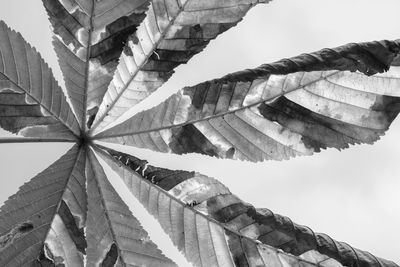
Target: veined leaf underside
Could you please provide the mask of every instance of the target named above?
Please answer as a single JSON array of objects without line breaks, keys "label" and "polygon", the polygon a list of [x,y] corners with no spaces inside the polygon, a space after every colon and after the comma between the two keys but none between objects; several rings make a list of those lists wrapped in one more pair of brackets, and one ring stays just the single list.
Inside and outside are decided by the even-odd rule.
[{"label": "veined leaf underside", "polygon": [[5,23],[1,21],[0,28],[0,126],[6,130],[27,137],[48,138],[70,140],[74,141],[80,133],[79,126],[60,88],[54,78],[51,70],[41,57],[39,53],[24,40],[22,36],[9,28]]},{"label": "veined leaf underside", "polygon": [[146,18],[128,44],[127,48],[122,54],[119,65],[94,122],[92,132],[99,131],[122,115],[131,107],[140,102],[166,82],[173,73],[176,67],[187,62],[195,55],[202,51],[212,39],[234,26],[240,21],[250,8],[259,3],[264,3],[269,1],[250,0],[234,1],[203,1],[191,0],[187,1],[171,0],[166,1],[160,0],[154,0],[150,7]]},{"label": "veined leaf underside", "polygon": [[[398,266],[394,263],[383,259],[377,258],[371,254],[354,248],[345,243],[336,241],[324,234],[316,233],[309,228],[295,224],[288,218],[275,214],[267,209],[257,209],[241,200],[230,192],[226,187],[216,180],[198,173],[185,171],[177,171],[151,166],[144,160],[103,147],[108,153],[98,150],[103,159],[119,174],[132,193],[159,222],[175,244],[195,266],[268,266],[268,262],[272,266],[298,265],[339,266]],[[266,258],[271,261],[264,262],[264,252],[270,255]]]},{"label": "veined leaf underside", "polygon": [[[151,267],[166,266],[176,266],[171,260],[165,257],[157,247],[150,239],[147,233],[142,227],[137,219],[133,216],[128,207],[119,196],[108,180],[101,165],[95,157],[92,151],[88,151],[88,164],[86,169],[88,185],[88,222],[86,230],[88,242],[88,249],[87,266],[113,266],[114,263],[117,266],[147,266]],[[115,252],[111,252],[113,247],[115,247]]]},{"label": "veined leaf underside", "polygon": [[157,106],[137,114],[124,122],[97,135],[95,139],[159,151],[179,154],[192,153],[199,153],[217,157],[256,161],[288,159],[295,156],[312,154],[328,147],[343,149],[352,144],[366,143],[370,144],[379,139],[387,129],[400,110],[400,69],[396,66],[389,67],[393,60],[399,53],[399,41],[382,41],[347,45],[333,49],[327,49],[261,66],[255,69],[234,73],[221,78],[185,88]]},{"label": "veined leaf underside", "polygon": [[154,108],[139,113],[119,125],[111,126],[113,122],[160,87],[173,75],[175,68],[187,62],[206,47],[209,42],[241,21],[252,7],[267,0],[42,0],[54,32],[54,45],[72,107],[68,103],[51,70],[34,48],[4,23],[0,21],[0,127],[24,137],[0,138],[0,143],[49,142],[77,142],[66,154],[22,186],[0,209],[0,266],[177,266],[161,252],[111,184],[96,156],[100,156],[123,180],[130,191],[157,220],[176,246],[194,266],[275,266],[328,267],[353,266],[400,267],[395,263],[383,259],[300,225],[267,209],[258,209],[238,198],[216,179],[194,172],[154,167],[146,161],[93,143],[98,140],[177,154],[196,153],[223,158],[257,161],[288,159],[295,156],[313,154],[329,147],[341,149],[360,143],[372,144],[382,136],[400,111],[400,40],[351,44],[306,54],[234,73],[181,90]]},{"label": "veined leaf underside", "polygon": [[55,34],[53,44],[58,57],[60,66],[63,73],[67,91],[79,121],[83,129],[90,127],[98,108],[103,98],[106,89],[111,80],[118,63],[118,59],[129,36],[135,32],[137,27],[145,17],[144,13],[147,9],[149,0],[140,0],[96,1],[92,0],[78,1],[42,0],[47,12]]},{"label": "veined leaf underside", "polygon": [[7,200],[0,210],[0,256],[0,266],[17,266],[41,264],[65,264],[69,266],[83,266],[83,259],[86,247],[86,241],[83,230],[86,220],[86,195],[84,166],[85,162],[85,153],[83,149],[75,145],[71,150],[48,168],[21,187],[19,191]]}]

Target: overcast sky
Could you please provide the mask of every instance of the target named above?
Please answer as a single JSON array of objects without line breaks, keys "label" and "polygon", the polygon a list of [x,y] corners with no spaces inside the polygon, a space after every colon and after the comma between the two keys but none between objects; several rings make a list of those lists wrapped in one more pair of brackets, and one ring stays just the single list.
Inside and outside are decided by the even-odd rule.
[{"label": "overcast sky", "polygon": [[[361,145],[341,152],[331,149],[310,157],[304,157],[282,162],[266,162],[257,164],[215,159],[197,155],[181,157],[136,149],[124,150],[149,160],[152,165],[180,169],[194,170],[219,179],[241,198],[259,208],[268,208],[277,213],[288,216],[296,223],[307,225],[317,232],[323,232],[338,240],[347,242],[355,247],[372,252],[377,256],[390,259],[400,263],[399,227],[400,223],[400,163],[400,123],[397,119],[385,137],[373,146]],[[139,107],[155,105],[162,99],[185,86],[197,84],[202,81],[219,77],[227,73],[251,67],[327,47],[333,47],[352,42],[400,38],[399,30],[400,18],[398,14],[400,4],[398,0],[276,0],[269,4],[255,7],[239,25],[211,43],[205,51],[197,56],[187,65],[178,68],[176,74],[156,96]],[[69,149],[70,144],[0,144],[0,160],[1,172],[0,203],[17,191],[18,187],[44,169]],[[53,69],[58,80],[62,79],[51,44],[51,30],[40,0],[1,0],[0,19],[6,21],[10,27],[21,32],[26,39],[39,50]],[[123,196],[151,236],[166,254],[185,267],[185,262],[157,231],[159,230],[121,185],[113,175],[112,182],[123,192]],[[0,136],[7,134],[0,130]]]}]

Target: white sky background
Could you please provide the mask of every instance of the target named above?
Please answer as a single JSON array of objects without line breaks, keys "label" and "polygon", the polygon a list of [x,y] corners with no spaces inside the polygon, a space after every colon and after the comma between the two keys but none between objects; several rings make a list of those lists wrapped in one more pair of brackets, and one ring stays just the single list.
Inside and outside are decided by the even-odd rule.
[{"label": "white sky background", "polygon": [[[315,231],[326,233],[337,240],[344,241],[358,248],[369,251],[378,256],[400,262],[399,228],[400,222],[400,163],[400,123],[398,118],[385,137],[374,145],[357,146],[341,152],[331,149],[310,157],[304,157],[282,162],[266,162],[257,164],[227,160],[218,160],[199,155],[181,156],[154,153],[146,150],[132,149],[125,150],[150,161],[152,165],[177,169],[194,170],[219,179],[241,198],[257,207],[268,208],[277,213],[288,216],[296,223],[307,225]],[[205,51],[191,60],[188,65],[178,67],[176,75],[159,91],[159,95],[146,103],[153,106],[162,99],[185,86],[191,85],[232,72],[308,52],[312,52],[325,47],[333,47],[352,42],[400,38],[399,25],[400,0],[275,0],[269,4],[255,7],[241,23],[210,44]],[[66,144],[0,144],[0,204],[17,191],[18,187],[44,169],[61,156],[72,145]],[[53,69],[58,80],[62,79],[51,43],[51,30],[40,0],[1,0],[0,19],[6,21],[9,26],[21,32],[26,39],[39,50]],[[159,233],[154,231],[147,217],[142,223],[151,234],[152,238],[167,255],[184,265],[183,261],[170,253],[169,245]],[[128,200],[130,204],[135,202],[125,193],[123,198]],[[130,205],[135,214],[139,214],[136,205]],[[5,136],[4,132],[0,129],[0,136]]]}]

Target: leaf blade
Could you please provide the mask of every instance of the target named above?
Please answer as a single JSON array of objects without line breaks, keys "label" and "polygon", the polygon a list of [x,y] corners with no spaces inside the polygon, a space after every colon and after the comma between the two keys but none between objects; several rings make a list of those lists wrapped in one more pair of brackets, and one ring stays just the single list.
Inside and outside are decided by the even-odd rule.
[{"label": "leaf blade", "polygon": [[[157,151],[181,154],[194,152],[222,158],[230,158],[253,161],[276,160],[288,159],[300,155],[309,155],[330,147],[343,149],[358,143],[372,143],[380,138],[400,111],[399,98],[400,69],[393,65],[388,72],[376,74],[387,70],[393,60],[399,53],[399,40],[344,45],[334,49],[327,49],[270,64],[263,65],[258,68],[235,73],[191,87],[187,87],[152,109],[137,114],[130,119],[94,137],[107,141],[126,144]],[[366,75],[351,71],[363,71]]]},{"label": "leaf blade", "polygon": [[261,266],[316,266],[320,264],[324,266],[350,266],[354,265],[365,266],[399,266],[392,262],[378,258],[369,253],[351,247],[344,243],[336,241],[324,234],[314,233],[310,228],[295,224],[288,218],[273,213],[267,209],[257,209],[239,199],[217,180],[194,172],[176,171],[150,166],[147,162],[126,154],[103,147],[104,151],[99,153],[104,160],[119,174],[133,194],[160,223],[164,230],[170,237],[175,244],[195,266],[250,266],[257,264]]},{"label": "leaf blade", "polygon": [[99,131],[127,111],[127,109],[139,103],[166,82],[173,73],[175,68],[181,64],[185,63],[192,57],[203,50],[211,40],[237,24],[244,16],[250,8],[259,3],[269,2],[267,1],[242,0],[222,1],[198,1],[190,0],[183,3],[174,0],[170,1],[158,1],[153,1],[145,20],[139,27],[134,40],[129,43],[129,48],[123,53],[116,73],[109,87],[94,123],[92,131],[98,127]]},{"label": "leaf blade", "polygon": [[117,64],[119,56],[129,35],[133,33],[144,17],[144,12],[147,8],[148,0],[132,1],[125,0],[111,1],[64,1],[42,0],[47,12],[54,31],[53,43],[65,81],[66,88],[79,121],[82,127],[87,127],[87,123],[91,124],[92,118],[101,102],[107,87],[111,80]]},{"label": "leaf blade", "polygon": [[[101,260],[105,261],[104,252],[114,245],[118,253],[112,257],[117,265],[130,266],[176,266],[171,260],[165,257],[157,247],[149,238],[147,233],[142,227],[139,221],[133,215],[107,179],[103,169],[98,161],[92,151],[89,151],[88,160],[91,164],[87,166],[88,180],[88,193],[89,197],[88,204],[88,224],[87,228],[88,240],[88,253],[87,262],[88,266],[99,266]],[[99,235],[99,233],[104,233],[104,235]],[[104,227],[108,228],[105,231]]]},{"label": "leaf blade", "polygon": [[50,69],[41,57],[39,53],[25,41],[21,35],[11,29],[2,21],[0,23],[0,34],[1,38],[0,47],[1,60],[0,69],[0,126],[6,130],[28,137],[35,137],[54,138],[75,140],[74,135],[79,135],[79,127],[74,115],[68,105],[61,89],[56,82]]},{"label": "leaf blade", "polygon": [[[85,251],[86,244],[83,232],[86,216],[86,200],[84,180],[84,152],[75,145],[70,151],[37,176],[20,188],[19,192],[9,198],[0,209],[0,239],[2,239],[0,251],[0,262],[1,266],[17,265],[52,262],[56,264],[64,262],[77,266],[83,266],[83,255]],[[29,226],[29,230],[21,234],[21,225]],[[57,238],[58,234],[63,238]]]}]

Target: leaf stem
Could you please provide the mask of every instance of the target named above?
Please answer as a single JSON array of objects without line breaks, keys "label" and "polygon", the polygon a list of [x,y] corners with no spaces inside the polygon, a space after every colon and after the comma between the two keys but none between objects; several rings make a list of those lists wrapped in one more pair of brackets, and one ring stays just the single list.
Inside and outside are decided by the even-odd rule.
[{"label": "leaf stem", "polygon": [[0,137],[0,144],[5,143],[48,143],[52,142],[69,143],[76,143],[76,140],[65,139],[47,138],[34,138],[14,137]]}]

